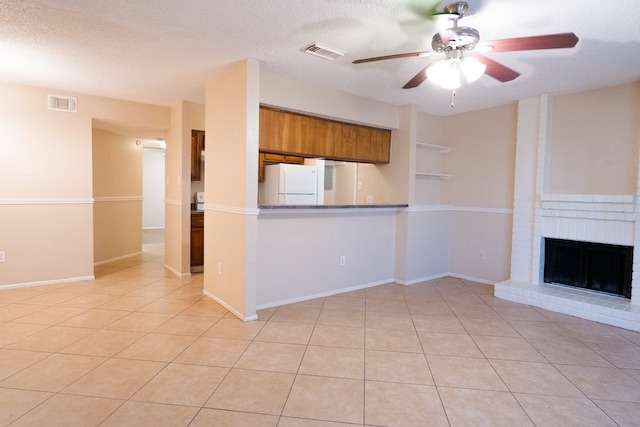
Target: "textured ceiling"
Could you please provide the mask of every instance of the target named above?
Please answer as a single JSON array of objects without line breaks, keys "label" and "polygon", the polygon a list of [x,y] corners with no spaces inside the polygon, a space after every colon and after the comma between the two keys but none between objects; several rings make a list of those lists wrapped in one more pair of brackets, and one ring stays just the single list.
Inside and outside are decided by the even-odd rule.
[{"label": "textured ceiling", "polygon": [[[400,105],[414,103],[424,112],[445,115],[505,104],[543,93],[564,93],[634,81],[640,77],[640,33],[637,29],[640,12],[640,0],[604,0],[469,0],[472,13],[460,20],[460,25],[478,28],[483,40],[498,39],[574,31],[581,40],[574,49],[486,54],[491,58],[520,72],[521,76],[512,82],[500,83],[486,76],[457,90],[455,109],[450,108],[451,93],[426,82],[414,89],[402,89],[403,84],[438,56],[408,58],[356,65],[350,63],[355,59],[396,53],[427,50],[439,23],[418,13],[432,6],[435,0],[197,0],[0,0],[0,81],[41,86],[76,92],[170,106],[181,99],[203,103],[205,83],[232,62],[248,58],[260,61],[262,70],[331,87],[358,95]],[[314,41],[348,52],[343,58],[331,61],[302,53]]]}]

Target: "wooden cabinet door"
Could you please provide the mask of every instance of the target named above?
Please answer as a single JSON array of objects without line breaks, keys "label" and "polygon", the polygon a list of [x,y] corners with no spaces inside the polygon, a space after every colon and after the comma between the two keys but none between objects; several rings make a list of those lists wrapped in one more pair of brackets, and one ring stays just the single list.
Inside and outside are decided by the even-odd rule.
[{"label": "wooden cabinet door", "polygon": [[365,159],[369,162],[374,163],[388,163],[390,159],[390,145],[391,131],[382,129],[370,128],[371,127],[358,126],[356,134],[357,134],[356,150],[356,157]]},{"label": "wooden cabinet door", "polygon": [[204,264],[204,214],[191,214],[191,235],[190,252],[191,266],[198,266]]},{"label": "wooden cabinet door", "polygon": [[336,122],[333,129],[332,141],[331,145],[332,149],[332,154],[335,160],[349,160],[354,159],[357,155],[357,142],[358,136],[357,134],[358,126],[345,123],[338,123]]},{"label": "wooden cabinet door", "polygon": [[289,118],[287,115],[280,111],[262,108],[260,108],[259,123],[259,148],[264,151],[281,152],[286,151],[285,140],[285,129],[289,126],[286,122]]},{"label": "wooden cabinet door", "polygon": [[383,129],[376,129],[374,128],[372,132],[370,141],[371,145],[369,149],[369,157],[373,163],[390,163],[391,135],[391,130]]},{"label": "wooden cabinet door", "polygon": [[330,122],[322,119],[306,116],[298,116],[300,117],[301,153],[307,153],[309,157],[329,157],[329,147],[330,139],[329,134]]},{"label": "wooden cabinet door", "polygon": [[205,148],[205,132],[197,130],[192,130],[191,143],[191,181],[201,181],[201,153]]}]

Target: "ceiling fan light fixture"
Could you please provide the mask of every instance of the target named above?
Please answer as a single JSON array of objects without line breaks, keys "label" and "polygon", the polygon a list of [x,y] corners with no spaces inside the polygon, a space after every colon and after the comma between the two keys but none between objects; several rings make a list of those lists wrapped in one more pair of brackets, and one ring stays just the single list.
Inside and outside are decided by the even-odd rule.
[{"label": "ceiling fan light fixture", "polygon": [[461,86],[459,64],[457,59],[444,59],[436,62],[429,66],[426,71],[427,77],[429,81],[446,89],[455,89]]},{"label": "ceiling fan light fixture", "polygon": [[481,63],[477,58],[473,57],[471,58],[464,58],[461,62],[460,67],[466,79],[469,83],[473,82],[479,79],[484,73],[486,69],[486,64]]},{"label": "ceiling fan light fixture", "polygon": [[446,89],[456,89],[460,87],[462,76],[464,76],[465,80],[470,83],[479,79],[485,72],[486,66],[476,58],[464,58],[463,51],[454,49],[445,52],[446,58],[435,62],[426,68],[426,76],[429,81]]}]

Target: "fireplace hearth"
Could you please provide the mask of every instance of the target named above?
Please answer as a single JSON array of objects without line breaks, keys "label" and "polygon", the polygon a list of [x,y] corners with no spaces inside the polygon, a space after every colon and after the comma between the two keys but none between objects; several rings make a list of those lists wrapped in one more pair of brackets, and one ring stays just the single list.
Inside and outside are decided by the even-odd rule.
[{"label": "fireplace hearth", "polygon": [[544,275],[544,282],[567,285],[619,295],[629,298],[631,297],[632,269],[633,263],[633,247],[549,238],[545,238]]}]

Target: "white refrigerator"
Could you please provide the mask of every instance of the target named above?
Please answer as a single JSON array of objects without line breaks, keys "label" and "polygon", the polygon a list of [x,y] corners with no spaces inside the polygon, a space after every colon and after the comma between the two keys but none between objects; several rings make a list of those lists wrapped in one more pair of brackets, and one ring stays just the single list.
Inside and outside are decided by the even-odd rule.
[{"label": "white refrigerator", "polygon": [[265,166],[264,185],[264,196],[260,204],[271,205],[318,205],[318,167],[314,165],[276,164]]}]

